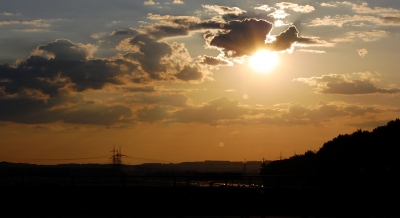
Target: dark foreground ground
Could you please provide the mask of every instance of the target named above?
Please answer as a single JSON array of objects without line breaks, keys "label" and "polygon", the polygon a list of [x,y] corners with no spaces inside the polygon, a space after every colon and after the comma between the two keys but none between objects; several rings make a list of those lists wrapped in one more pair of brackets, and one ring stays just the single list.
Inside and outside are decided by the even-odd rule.
[{"label": "dark foreground ground", "polygon": [[224,187],[125,187],[121,186],[105,187],[85,187],[79,186],[73,187],[44,187],[40,186],[24,187],[0,186],[2,203],[1,208],[2,214],[9,214],[1,217],[112,217],[248,217],[269,217],[273,216],[286,217],[400,217],[400,192],[398,188],[379,187],[375,188],[250,188]]}]

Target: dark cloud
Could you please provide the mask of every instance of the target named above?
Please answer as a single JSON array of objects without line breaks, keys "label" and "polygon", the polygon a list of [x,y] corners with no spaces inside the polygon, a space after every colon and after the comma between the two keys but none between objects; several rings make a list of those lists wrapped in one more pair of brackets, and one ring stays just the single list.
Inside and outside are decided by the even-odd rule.
[{"label": "dark cloud", "polygon": [[178,72],[175,76],[179,79],[183,81],[200,80],[201,80],[204,76],[202,72],[199,68],[186,65],[179,73]]},{"label": "dark cloud", "polygon": [[318,125],[322,122],[328,122],[332,118],[344,116],[348,114],[341,108],[336,105],[321,104],[314,108],[310,108],[299,105],[291,105],[288,110],[288,112],[281,115],[282,121],[284,123],[288,123],[298,125],[313,124]]},{"label": "dark cloud", "polygon": [[225,60],[218,58],[210,56],[206,56],[206,55],[201,58],[200,64],[213,65],[229,65],[229,62]]},{"label": "dark cloud", "polygon": [[291,26],[286,30],[278,35],[276,38],[276,40],[271,43],[267,44],[267,48],[268,48],[274,51],[281,51],[289,49],[292,47],[293,43],[297,42],[302,43],[314,43],[314,41],[310,39],[306,38],[303,38],[299,36],[299,32],[295,26]]},{"label": "dark cloud", "polygon": [[[213,125],[227,125],[238,124],[261,123],[267,123],[281,125],[320,125],[325,122],[330,122],[332,118],[347,117],[364,117],[373,114],[377,114],[381,112],[378,108],[343,104],[329,104],[321,102],[316,107],[306,107],[298,104],[290,105],[287,109],[259,108],[251,108],[242,106],[238,101],[229,99],[224,97],[213,100],[199,107],[191,106],[186,105],[183,109],[172,113],[172,111],[168,104],[161,106],[157,104],[143,108],[137,111],[137,117],[138,121],[147,122],[152,122],[164,120],[168,122],[189,123],[201,123]],[[149,96],[142,96],[146,98]]]},{"label": "dark cloud", "polygon": [[157,20],[161,22],[161,24],[154,24],[147,27],[140,31],[146,34],[155,39],[161,39],[169,37],[184,36],[189,35],[191,31],[195,31],[203,29],[220,29],[221,27],[219,22],[214,21],[210,20],[202,21],[196,17],[192,16],[177,16],[165,15],[163,16],[149,13],[148,18]]},{"label": "dark cloud", "polygon": [[129,92],[147,92],[145,93],[155,92],[156,90],[154,86],[144,86],[140,87],[126,87],[122,89]]},{"label": "dark cloud", "polygon": [[[64,102],[66,103],[69,102],[69,99],[54,98],[46,101],[39,99],[31,98],[27,96],[22,97],[16,97],[0,98],[0,121],[8,121],[20,123],[31,124],[49,123],[58,121],[61,119],[55,111],[50,111],[51,108]],[[76,99],[81,102],[84,99]]]},{"label": "dark cloud", "polygon": [[[48,59],[38,56],[30,56],[27,60],[23,61],[15,68],[4,65],[0,65],[0,79],[7,79],[11,82],[0,82],[0,86],[5,86],[5,91],[9,94],[14,94],[22,91],[27,88],[38,90],[45,94],[52,96],[58,95],[62,88],[66,88],[81,92],[88,89],[101,89],[107,84],[123,84],[119,77],[127,74],[136,69],[137,65],[121,60],[102,60],[98,59],[92,60],[83,60],[79,61],[75,60],[53,59]],[[126,70],[121,70],[121,65],[125,66]]]},{"label": "dark cloud", "polygon": [[380,112],[377,108],[369,106],[359,107],[361,106],[350,105],[345,108],[345,112],[351,115],[352,116],[365,116],[369,114],[376,114]]},{"label": "dark cloud", "polygon": [[[84,96],[73,92],[82,92],[88,89],[101,89],[107,84],[124,84],[122,77],[137,69],[137,65],[131,63],[120,59],[113,60],[101,59],[88,59],[91,54],[91,46],[75,43],[68,40],[58,40],[43,46],[38,46],[33,55],[27,59],[20,62],[15,68],[8,65],[0,65],[0,120],[22,123],[29,123],[33,124],[40,123],[62,122],[69,123],[103,125],[111,125],[115,123],[120,122],[122,118],[131,116],[131,109],[124,106],[118,105],[107,105],[84,100]],[[44,57],[39,55],[52,56],[50,57]]]},{"label": "dark cloud", "polygon": [[[343,75],[331,74],[329,75],[324,75],[320,77],[302,78],[296,79],[296,81],[300,81],[313,86],[317,87],[318,91],[325,94],[340,94],[344,95],[367,94],[381,93],[384,94],[393,94],[400,93],[400,89],[394,88],[390,89],[378,88],[372,83],[370,79],[348,79],[353,75]],[[368,72],[363,73],[357,73],[362,77],[371,78],[372,74]]]},{"label": "dark cloud", "polygon": [[93,52],[95,51],[95,47],[90,45],[77,44],[65,39],[59,39],[55,41],[43,46],[40,46],[36,49],[39,51],[44,51],[54,55],[54,59],[59,60],[65,60],[76,61],[85,60],[93,56]]},{"label": "dark cloud", "polygon": [[152,94],[152,95],[142,93],[144,94],[136,94],[132,96],[134,100],[134,102],[138,102],[150,105],[160,105],[167,106],[182,107],[186,107],[187,105],[188,98],[186,96],[179,94]]},{"label": "dark cloud", "polygon": [[320,102],[315,106],[308,107],[297,104],[292,104],[283,109],[280,105],[280,109],[276,108],[255,108],[245,107],[235,100],[230,100],[224,96],[213,100],[204,105],[197,107],[191,106],[179,111],[174,112],[170,117],[173,122],[188,123],[204,123],[212,125],[223,125],[259,123],[264,123],[280,125],[313,125],[320,126],[324,123],[331,122],[332,119],[350,117],[369,117],[383,112],[383,110],[375,107],[367,106],[352,105],[339,102],[328,103]]},{"label": "dark cloud", "polygon": [[385,23],[391,23],[396,24],[400,23],[400,17],[393,17],[387,16],[389,17],[381,17],[380,19]]},{"label": "dark cloud", "polygon": [[128,36],[137,35],[139,34],[137,30],[132,29],[128,29],[126,30],[120,30],[114,31],[108,36]]},{"label": "dark cloud", "polygon": [[160,80],[173,81],[177,79],[184,81],[199,80],[204,78],[203,72],[197,67],[188,65],[191,58],[186,49],[183,45],[174,43],[172,45],[162,41],[158,41],[144,34],[140,34],[128,40],[129,46],[133,46],[132,50],[136,50],[138,51],[128,53],[124,55],[125,59],[137,62],[145,74],[146,75],[140,75],[133,80],[135,82],[142,83],[149,82],[153,80]]},{"label": "dark cloud", "polygon": [[311,125],[320,126],[324,123],[329,123],[332,119],[350,117],[368,117],[374,114],[380,114],[383,110],[378,108],[367,106],[351,105],[338,102],[330,103],[319,102],[315,107],[306,107],[298,104],[290,105],[287,111],[282,111],[276,116],[261,118],[260,121],[266,123],[281,125]]},{"label": "dark cloud", "polygon": [[33,67],[27,67],[23,66],[28,62],[21,63],[17,68],[11,67],[7,65],[0,65],[0,87],[3,87],[4,95],[12,95],[24,92],[28,90],[36,90],[42,94],[50,96],[50,97],[58,95],[61,88],[66,87],[69,82],[68,78],[59,79],[57,72],[48,72],[41,66],[46,66],[47,60],[41,57],[36,56],[31,58],[27,60],[35,63],[40,67],[35,68]]},{"label": "dark cloud", "polygon": [[28,124],[41,124],[57,122],[61,122],[75,124],[79,124],[100,125],[109,126],[123,121],[124,118],[129,118],[132,114],[131,109],[120,105],[108,106],[104,104],[84,100],[84,96],[80,94],[75,95],[59,96],[58,98],[42,99],[37,99],[26,96],[9,97],[5,98],[0,98],[0,121],[5,121]]},{"label": "dark cloud", "polygon": [[129,44],[133,46],[138,49],[138,52],[124,54],[124,58],[134,60],[140,63],[141,68],[149,75],[151,79],[160,80],[166,80],[167,63],[162,63],[162,59],[169,57],[172,53],[172,49],[170,45],[164,42],[159,42],[149,37],[148,35],[141,34],[134,37],[129,40]]},{"label": "dark cloud", "polygon": [[207,20],[203,21],[195,17],[189,16],[174,16],[149,14],[149,18],[158,20],[163,24],[155,24],[140,30],[146,35],[157,40],[169,37],[189,35],[193,31],[205,29],[218,29],[223,30],[217,33],[207,31],[204,35],[207,45],[216,47],[222,50],[227,57],[237,57],[245,55],[251,55],[259,49],[264,48],[279,51],[285,50],[291,48],[292,44],[296,42],[303,43],[314,43],[311,39],[299,37],[299,33],[296,27],[292,26],[278,36],[275,41],[265,46],[266,37],[273,28],[273,24],[265,19],[249,18],[252,14],[228,14],[223,15],[225,20],[230,20],[226,23],[222,23],[211,20]]},{"label": "dark cloud", "polygon": [[325,89],[321,90],[321,93],[328,94],[341,94],[345,95],[362,94],[383,93],[387,94],[391,94],[400,93],[400,89],[384,89],[375,87],[370,81],[366,80],[354,80],[350,82],[347,82],[343,81],[336,83],[327,83]]},{"label": "dark cloud", "polygon": [[240,106],[240,103],[236,100],[231,100],[225,97],[221,97],[221,98],[213,100],[209,102],[205,105],[201,107],[194,107],[186,108],[180,111],[175,112],[173,115],[175,122],[184,123],[207,123],[212,124],[217,122],[221,120],[228,120],[237,119],[241,116],[249,113],[249,110],[245,108]]},{"label": "dark cloud", "polygon": [[178,36],[182,36],[189,35],[189,29],[185,28],[187,27],[177,26],[169,26],[159,25],[155,25],[150,28],[147,29],[146,34],[154,38],[159,39],[170,37]]},{"label": "dark cloud", "polygon": [[266,37],[272,29],[273,25],[269,22],[265,20],[251,19],[246,19],[239,21],[231,21],[222,26],[225,31],[212,37],[208,35],[206,36],[209,41],[209,45],[217,47],[222,49],[226,56],[236,57],[246,55],[252,55],[256,51],[261,48],[265,47],[265,43]]},{"label": "dark cloud", "polygon": [[80,124],[102,125],[109,126],[119,122],[123,122],[124,119],[128,118],[133,114],[130,108],[121,105],[109,106],[101,104],[92,104],[83,104],[76,110],[65,112],[62,117],[65,123]]},{"label": "dark cloud", "polygon": [[156,106],[156,107],[151,108],[147,107],[139,110],[136,112],[137,120],[137,121],[142,122],[154,122],[162,120],[166,118],[168,118],[169,115],[168,110],[168,109],[169,108]]},{"label": "dark cloud", "polygon": [[[51,84],[53,84],[57,81],[65,82],[65,85],[72,83],[71,87],[77,91],[83,91],[90,88],[93,89],[101,89],[106,84],[123,84],[119,78],[120,76],[128,74],[136,69],[137,65],[131,63],[120,59],[113,60],[101,59],[94,59],[88,60],[86,59],[90,54],[85,45],[74,43],[64,40],[58,40],[45,46],[39,46],[37,50],[45,50],[55,55],[54,59],[48,59],[38,56],[32,56],[19,64],[16,70],[28,71],[33,80],[46,81]],[[18,79],[22,79],[20,76],[16,81],[20,81]],[[85,55],[82,51],[86,51]],[[79,56],[80,60],[77,59]]]}]

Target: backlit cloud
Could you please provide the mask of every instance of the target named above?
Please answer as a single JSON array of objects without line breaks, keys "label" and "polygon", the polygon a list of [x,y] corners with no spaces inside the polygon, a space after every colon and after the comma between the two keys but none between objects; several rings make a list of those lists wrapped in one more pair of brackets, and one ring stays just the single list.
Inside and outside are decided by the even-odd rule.
[{"label": "backlit cloud", "polygon": [[185,3],[181,0],[173,0],[173,2],[171,3],[176,4],[183,4]]},{"label": "backlit cloud", "polygon": [[291,10],[295,12],[302,13],[310,13],[316,9],[313,6],[309,5],[299,5],[294,3],[286,2],[279,2],[281,3],[277,3],[273,6],[263,5],[253,8],[259,10],[268,11],[266,12],[274,11],[271,13],[267,15],[276,19],[283,19],[291,15],[285,11],[287,10]]},{"label": "backlit cloud", "polygon": [[191,32],[206,29],[221,29],[221,23],[219,22],[209,20],[205,21],[201,21],[199,18],[192,16],[181,16],[161,15],[149,13],[147,18],[159,21],[159,23],[151,25],[140,30],[141,33],[149,35],[153,38],[160,39],[169,37],[184,36],[188,36]]},{"label": "backlit cloud", "polygon": [[270,11],[274,10],[274,7],[271,7],[267,5],[262,5],[260,6],[254,8],[254,9],[266,11]]},{"label": "backlit cloud", "polygon": [[303,49],[297,49],[299,50],[295,50],[301,52],[313,53],[317,53],[322,54],[327,52],[322,50],[317,50]]},{"label": "backlit cloud", "polygon": [[203,9],[204,8],[215,11],[220,14],[222,15],[227,14],[231,14],[238,15],[243,13],[247,11],[245,11],[237,7],[231,7],[215,5],[203,5]]},{"label": "backlit cloud", "polygon": [[93,57],[93,55],[97,48],[96,46],[89,44],[74,43],[69,40],[63,39],[58,39],[56,41],[43,46],[38,46],[32,53],[36,55],[40,55],[46,53],[48,57],[51,57],[57,60],[77,60],[75,61],[83,60],[87,60]]},{"label": "backlit cloud", "polygon": [[213,65],[228,65],[232,64],[228,61],[217,57],[206,56],[205,56],[201,57],[201,59],[200,64]]},{"label": "backlit cloud", "polygon": [[320,5],[323,7],[336,7],[338,6],[334,3],[321,3]]},{"label": "backlit cloud", "polygon": [[191,59],[187,51],[182,44],[173,43],[172,45],[165,42],[155,40],[144,34],[140,34],[132,38],[122,41],[118,47],[122,50],[128,50],[129,52],[123,55],[125,59],[133,63],[138,63],[143,71],[136,73],[133,82],[142,83],[146,83],[155,80],[173,81],[177,79],[184,81],[196,80],[201,81],[205,76],[206,72],[200,67],[194,65],[190,65],[189,62]]},{"label": "backlit cloud", "polygon": [[282,19],[287,17],[291,15],[287,13],[283,10],[281,9],[277,9],[279,10],[275,10],[272,14],[271,12],[268,16],[272,17],[276,19]]},{"label": "backlit cloud", "polygon": [[293,44],[297,42],[299,43],[306,44],[312,44],[316,42],[311,39],[307,38],[303,38],[299,36],[299,32],[295,26],[291,26],[286,30],[278,35],[276,38],[276,40],[271,43],[267,44],[267,48],[268,48],[275,51],[281,51],[293,49]]},{"label": "backlit cloud", "polygon": [[308,5],[299,5],[294,3],[286,2],[279,2],[281,3],[276,3],[275,6],[280,8],[281,9],[287,9],[292,10],[296,12],[305,13],[310,13],[316,9],[312,6]]},{"label": "backlit cloud", "polygon": [[[6,65],[0,65],[0,79],[4,80],[0,83],[0,87],[4,87],[4,92],[10,95],[17,94],[28,94],[33,92],[27,92],[27,90],[34,90],[40,93],[50,96],[56,96],[62,93],[74,90],[80,92],[89,89],[101,89],[107,84],[123,84],[122,76],[130,73],[128,72],[137,69],[137,65],[122,60],[90,59],[93,55],[95,48],[89,44],[74,43],[68,40],[60,39],[46,45],[38,46],[29,58],[19,62],[18,66],[14,67]],[[123,69],[119,66],[125,66]]]},{"label": "backlit cloud", "polygon": [[252,55],[256,50],[261,48],[265,46],[266,35],[268,35],[271,30],[273,26],[271,23],[265,20],[251,19],[245,19],[241,21],[230,21],[222,27],[226,30],[219,34],[205,36],[207,42],[208,40],[210,46],[221,48],[227,57],[237,57],[245,55]]},{"label": "backlit cloud", "polygon": [[[23,123],[66,123],[110,126],[119,124],[148,123],[196,123],[210,125],[253,124],[302,125],[319,125],[334,119],[379,114],[378,108],[333,102],[310,105],[291,103],[283,107],[269,106],[249,84],[256,76],[241,80],[237,76],[239,69],[247,75],[247,66],[239,64],[244,56],[252,56],[259,48],[282,52],[297,50],[304,53],[286,57],[316,58],[318,53],[320,60],[346,48],[347,53],[342,56],[354,58],[365,57],[369,52],[359,43],[372,42],[366,47],[376,55],[381,42],[398,34],[395,26],[400,25],[399,9],[370,6],[366,3],[337,2],[321,3],[306,1],[301,3],[282,2],[269,5],[237,3],[226,6],[219,2],[203,4],[179,0],[158,1],[154,0],[132,1],[128,13],[119,8],[119,15],[106,20],[94,15],[99,25],[89,18],[92,12],[88,11],[87,18],[91,23],[80,17],[61,24],[55,22],[58,17],[36,15],[28,17],[8,12],[1,13],[2,45],[10,44],[21,53],[8,57],[9,47],[5,48],[1,58],[11,65],[0,64],[0,121]],[[377,74],[364,72],[347,75],[332,74],[319,76],[313,76],[297,68],[299,75],[309,75],[305,78],[294,79],[313,87],[320,94],[352,95],[375,94],[396,94],[400,92],[395,81],[389,87],[380,82]],[[286,72],[290,63],[285,60],[281,72]],[[271,99],[271,105],[280,101],[277,93],[277,98]],[[218,96],[222,92],[232,98]],[[14,41],[13,36],[19,36],[19,41]],[[204,82],[196,88],[191,85]],[[273,80],[277,73],[269,75]]]}]

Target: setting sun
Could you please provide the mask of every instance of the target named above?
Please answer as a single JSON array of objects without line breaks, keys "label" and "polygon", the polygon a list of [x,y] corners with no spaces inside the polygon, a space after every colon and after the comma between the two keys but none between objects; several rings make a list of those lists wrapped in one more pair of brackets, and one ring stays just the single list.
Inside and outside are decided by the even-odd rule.
[{"label": "setting sun", "polygon": [[279,60],[277,54],[278,53],[271,52],[267,50],[259,50],[249,59],[249,63],[252,69],[258,72],[264,73],[270,71],[278,64]]}]

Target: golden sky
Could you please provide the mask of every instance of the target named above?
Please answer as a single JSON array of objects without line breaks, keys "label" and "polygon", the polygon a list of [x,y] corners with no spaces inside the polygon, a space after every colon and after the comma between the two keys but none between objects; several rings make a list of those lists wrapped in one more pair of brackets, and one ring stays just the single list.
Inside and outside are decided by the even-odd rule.
[{"label": "golden sky", "polygon": [[221,160],[239,161],[244,160],[277,159],[282,151],[284,158],[310,150],[318,150],[324,143],[340,134],[349,134],[359,129],[370,130],[398,117],[400,113],[400,67],[398,63],[400,31],[400,2],[391,0],[373,1],[314,1],[310,0],[276,1],[247,0],[243,1],[212,0],[207,1],[177,0],[108,1],[104,0],[68,1],[45,0],[39,3],[17,0],[0,2],[0,130],[0,161],[37,163],[41,164],[74,163],[107,163],[113,145],[129,156],[124,163],[135,164],[147,162],[176,163],[186,161]]}]

